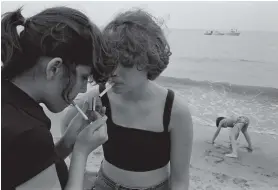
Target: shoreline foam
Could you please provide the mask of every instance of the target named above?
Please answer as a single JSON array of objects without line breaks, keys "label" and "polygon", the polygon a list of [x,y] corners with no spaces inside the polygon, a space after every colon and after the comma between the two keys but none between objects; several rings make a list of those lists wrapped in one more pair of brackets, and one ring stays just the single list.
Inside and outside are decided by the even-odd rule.
[{"label": "shoreline foam", "polygon": [[278,100],[278,89],[273,87],[254,86],[248,85],[244,85],[234,84],[226,82],[222,82],[204,81],[200,81],[194,80],[187,78],[178,78],[166,76],[161,76],[156,80],[160,83],[175,84],[190,86],[199,87],[211,88],[215,88],[215,90],[225,90],[229,92],[241,94],[252,95],[257,95],[259,91],[260,95],[266,95],[270,97],[275,98]]},{"label": "shoreline foam", "polygon": [[271,134],[274,138],[278,137],[278,89],[267,87],[244,86],[236,85],[220,82],[196,81],[189,79],[184,79],[169,77],[158,77],[157,82],[161,85],[173,89],[181,95],[188,103],[194,122],[197,124],[205,125],[215,127],[215,119],[220,116],[237,115],[245,115],[251,120],[249,130],[258,133]]}]

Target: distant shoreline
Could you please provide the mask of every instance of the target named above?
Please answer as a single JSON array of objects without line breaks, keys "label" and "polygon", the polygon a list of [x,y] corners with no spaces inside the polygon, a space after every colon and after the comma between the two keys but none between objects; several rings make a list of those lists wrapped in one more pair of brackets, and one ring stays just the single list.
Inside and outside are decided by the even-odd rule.
[{"label": "distant shoreline", "polygon": [[209,87],[213,86],[213,87],[225,89],[229,89],[230,92],[239,93],[252,94],[256,94],[261,93],[261,95],[266,95],[278,99],[278,89],[273,87],[254,86],[248,85],[244,85],[232,84],[228,82],[221,82],[207,81],[209,80],[204,81],[200,81],[194,80],[187,78],[180,78],[165,76],[159,76],[161,77],[157,78],[157,82],[170,83],[176,83],[182,85],[195,86],[193,87],[200,86],[205,87]]},{"label": "distant shoreline", "polygon": [[[210,28],[204,29],[198,29],[182,28],[167,28],[167,30],[178,30],[183,31],[181,30],[190,31],[200,31],[204,32],[205,31],[210,30]],[[278,31],[274,31],[262,30],[244,30],[240,29],[240,32],[263,32],[270,33],[268,32],[273,33],[278,33]],[[216,30],[223,31],[230,31],[230,29],[216,28],[215,28]]]}]

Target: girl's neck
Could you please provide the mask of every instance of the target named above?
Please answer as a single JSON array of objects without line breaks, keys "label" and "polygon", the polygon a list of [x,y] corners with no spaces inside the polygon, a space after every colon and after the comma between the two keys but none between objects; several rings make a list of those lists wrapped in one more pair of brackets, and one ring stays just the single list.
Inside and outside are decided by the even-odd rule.
[{"label": "girl's neck", "polygon": [[16,78],[12,81],[11,82],[19,88],[37,102],[39,103],[40,101],[40,95],[39,91],[40,87],[39,87],[34,79],[30,79],[27,77],[21,76],[23,77],[18,77]]},{"label": "girl's neck", "polygon": [[147,81],[143,83],[139,86],[138,87],[133,89],[133,90],[128,92],[121,95],[122,99],[126,101],[132,101],[134,102],[148,100],[155,94],[156,85],[151,81],[147,80]]}]

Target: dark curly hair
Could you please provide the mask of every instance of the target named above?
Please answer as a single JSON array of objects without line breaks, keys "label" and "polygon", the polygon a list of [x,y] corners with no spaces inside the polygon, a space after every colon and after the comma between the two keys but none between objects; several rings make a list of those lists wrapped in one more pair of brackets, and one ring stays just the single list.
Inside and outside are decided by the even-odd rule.
[{"label": "dark curly hair", "polygon": [[218,127],[221,120],[225,119],[225,117],[218,117],[216,120],[216,127]]},{"label": "dark curly hair", "polygon": [[[54,7],[46,9],[39,13],[29,18],[25,19],[21,13],[21,8],[15,11],[4,14],[1,20],[1,50],[2,70],[1,68],[2,79],[7,80],[12,80],[16,77],[35,67],[39,58],[43,56],[50,57],[58,57],[62,58],[64,67],[68,81],[62,95],[66,101],[75,82],[75,69],[77,65],[91,66],[91,74],[95,81],[99,82],[112,73],[109,72],[113,70],[112,65],[108,65],[109,62],[103,60],[110,56],[106,56],[107,50],[105,41],[102,36],[101,32],[96,25],[91,22],[88,17],[79,11],[78,10],[66,7]],[[19,35],[17,31],[17,26],[23,26],[24,29]]]},{"label": "dark curly hair", "polygon": [[156,22],[154,17],[148,13],[140,9],[136,9],[121,13],[104,28],[103,35],[107,38],[109,47],[113,50],[113,60],[119,64],[119,63],[125,67],[131,68],[135,65],[139,71],[143,70],[147,72],[147,77],[149,80],[153,80],[157,78],[167,66],[169,63],[169,58],[171,54],[170,47],[159,24]]}]

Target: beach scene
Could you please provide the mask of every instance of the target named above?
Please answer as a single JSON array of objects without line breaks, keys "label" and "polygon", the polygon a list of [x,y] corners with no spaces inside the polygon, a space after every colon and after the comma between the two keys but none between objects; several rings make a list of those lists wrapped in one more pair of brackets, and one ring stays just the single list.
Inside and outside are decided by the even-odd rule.
[{"label": "beach scene", "polygon": [[[171,29],[168,37],[173,53],[169,66],[157,80],[157,83],[167,88],[173,89],[177,93],[188,103],[194,123],[194,137],[190,173],[190,190],[271,190],[278,189],[278,154],[277,150],[278,136],[278,82],[277,72],[278,68],[278,33],[272,32],[243,32],[238,38],[232,38],[228,36],[204,36],[201,30],[179,30]],[[216,141],[215,146],[205,142],[211,139],[216,129],[215,122],[216,116],[245,115],[250,119],[249,129],[254,148],[253,152],[249,153],[246,148],[247,144],[242,133],[239,138],[240,146],[238,159],[226,158],[225,154],[230,152],[229,145],[229,129],[223,129]],[[87,186],[93,183],[94,175],[98,171],[103,155],[101,147],[90,154],[87,164]],[[60,136],[59,122],[64,113],[52,114],[48,112],[53,123],[52,132],[57,141]],[[89,83],[88,89],[92,88]],[[67,159],[67,164],[71,160]]]},{"label": "beach scene", "polygon": [[[264,28],[244,29],[241,24],[237,26],[240,32],[239,36],[225,35],[204,35],[209,29],[217,27],[206,25],[201,29],[187,29],[175,28],[171,22],[165,29],[165,33],[170,45],[172,53],[168,67],[156,81],[160,85],[173,90],[187,102],[193,119],[194,135],[190,171],[190,190],[278,190],[278,81],[278,29],[269,31]],[[239,135],[239,158],[225,158],[225,154],[230,153],[229,142],[229,129],[222,129],[214,145],[208,143],[212,138],[216,130],[215,120],[218,116],[243,115],[250,119],[248,130],[251,137],[254,150],[251,154],[246,148],[247,143],[243,135]],[[87,161],[84,184],[84,189],[91,189],[95,176],[99,169],[103,156],[102,146],[90,154]],[[55,142],[59,140],[61,136],[60,122],[65,113],[54,114],[50,112],[42,105],[52,124],[51,131]],[[220,31],[228,31],[235,26],[231,25]],[[278,23],[277,18],[273,18],[272,23]],[[71,159],[67,158],[65,162],[69,165]],[[278,7],[277,1],[272,4]],[[146,2],[141,8],[146,8]],[[88,84],[88,90],[93,87]],[[14,3],[9,7],[16,7]],[[196,14],[201,13],[199,9]],[[96,23],[102,25],[101,21]],[[132,6],[128,5],[124,8]],[[89,12],[88,8],[85,12]]]}]

